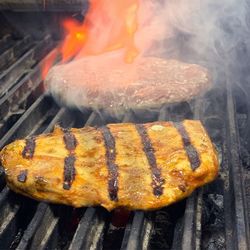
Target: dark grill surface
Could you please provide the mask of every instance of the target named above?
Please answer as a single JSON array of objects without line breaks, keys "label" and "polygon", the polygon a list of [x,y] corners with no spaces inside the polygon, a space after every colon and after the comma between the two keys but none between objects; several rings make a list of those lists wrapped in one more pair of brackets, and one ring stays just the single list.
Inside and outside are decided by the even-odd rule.
[{"label": "dark grill surface", "polygon": [[[186,200],[154,212],[144,212],[138,211],[131,213],[125,227],[115,227],[116,212],[109,213],[101,208],[88,208],[74,209],[70,207],[40,203],[16,194],[9,190],[4,181],[4,174],[0,171],[0,249],[126,249],[130,250],[145,249],[183,249],[187,250],[200,249],[247,249],[250,245],[249,226],[250,212],[250,157],[249,146],[250,131],[248,127],[250,123],[250,89],[247,85],[247,77],[243,79],[235,79],[229,72],[222,75],[214,88],[203,97],[194,101],[164,106],[159,110],[133,110],[127,112],[121,121],[98,112],[71,110],[57,105],[52,98],[44,94],[40,70],[45,58],[53,55],[56,45],[50,36],[46,36],[42,39],[36,40],[29,36],[14,38],[11,34],[7,34],[0,39],[0,147],[16,139],[51,131],[55,124],[60,124],[63,128],[74,127],[80,127],[88,125],[99,126],[112,122],[133,122],[140,123],[158,120],[180,121],[184,119],[201,119],[218,150],[221,162],[219,176],[216,181],[196,191]],[[222,65],[224,72],[228,72],[227,65]]]}]

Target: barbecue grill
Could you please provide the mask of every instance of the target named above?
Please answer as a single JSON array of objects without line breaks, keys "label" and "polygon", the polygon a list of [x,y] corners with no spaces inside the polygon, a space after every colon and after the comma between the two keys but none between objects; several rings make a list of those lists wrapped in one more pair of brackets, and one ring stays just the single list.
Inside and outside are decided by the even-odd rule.
[{"label": "barbecue grill", "polygon": [[[44,93],[41,69],[44,62],[55,55],[60,37],[60,20],[66,16],[81,18],[81,12],[76,15],[74,11],[85,8],[81,1],[54,1],[24,1],[1,1],[0,32],[0,148],[16,139],[51,131],[56,123],[64,127],[100,126],[112,122],[130,122],[141,123],[159,120],[179,121],[185,119],[201,119],[218,151],[221,164],[219,177],[212,183],[198,190],[185,200],[157,211],[151,212],[134,211],[122,225],[118,226],[120,219],[116,212],[109,213],[104,209],[97,207],[75,209],[67,206],[53,205],[35,201],[13,193],[5,184],[3,172],[0,168],[0,249],[124,249],[132,250],[143,249],[183,249],[187,250],[200,249],[250,249],[250,131],[248,127],[250,123],[250,74],[248,69],[250,58],[247,36],[242,38],[233,52],[242,63],[238,68],[231,68],[230,64],[221,64],[222,72],[215,81],[214,87],[202,97],[186,102],[162,106],[160,110],[128,110],[120,120],[98,111],[85,110],[81,111],[58,106],[52,98]],[[224,61],[226,53],[218,46],[217,57]],[[45,10],[47,15],[41,15]]]}]

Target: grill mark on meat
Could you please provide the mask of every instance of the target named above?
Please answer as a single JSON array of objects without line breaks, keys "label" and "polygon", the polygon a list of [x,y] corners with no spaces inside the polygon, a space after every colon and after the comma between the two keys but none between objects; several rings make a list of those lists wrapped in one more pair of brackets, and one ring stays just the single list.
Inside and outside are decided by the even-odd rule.
[{"label": "grill mark on meat", "polygon": [[76,173],[74,164],[75,164],[76,159],[75,156],[71,155],[67,157],[66,157],[64,161],[64,179],[63,188],[66,190],[70,190],[72,184],[75,178]]},{"label": "grill mark on meat", "polygon": [[196,149],[192,144],[189,136],[183,124],[179,122],[180,123],[173,123],[175,127],[181,135],[184,146],[186,152],[191,165],[192,170],[194,171],[199,167],[201,163],[200,161],[199,154]]},{"label": "grill mark on meat", "polygon": [[32,138],[27,138],[25,141],[25,146],[22,152],[22,154],[23,158],[30,159],[32,159],[34,155],[36,145],[35,138],[36,137],[30,137]]},{"label": "grill mark on meat", "polygon": [[162,195],[163,193],[163,189],[162,185],[166,182],[165,181],[161,176],[161,171],[157,166],[156,159],[154,153],[155,151],[153,147],[146,129],[144,125],[140,124],[138,124],[137,123],[136,128],[141,138],[141,141],[143,145],[143,149],[148,161],[149,165],[150,165],[152,180],[153,194],[158,197]]},{"label": "grill mark on meat", "polygon": [[62,129],[64,133],[63,139],[65,144],[65,146],[69,153],[67,157],[64,160],[64,176],[63,189],[68,190],[70,190],[71,187],[76,175],[75,163],[76,159],[74,150],[75,150],[78,143],[77,144],[77,140],[75,136],[70,130],[71,129]]},{"label": "grill mark on meat", "polygon": [[69,129],[63,129],[64,134],[63,138],[65,145],[65,146],[68,151],[72,151],[75,150],[75,149],[77,145],[77,140],[74,134],[73,135]]},{"label": "grill mark on meat", "polygon": [[116,155],[115,140],[113,136],[108,127],[104,126],[99,129],[101,132],[103,136],[105,146],[106,150],[106,160],[108,168],[108,188],[109,196],[111,201],[118,201],[118,167],[115,163]]},{"label": "grill mark on meat", "polygon": [[21,170],[18,176],[17,175],[17,180],[20,182],[25,183],[27,179],[28,172],[27,168],[26,170]]}]

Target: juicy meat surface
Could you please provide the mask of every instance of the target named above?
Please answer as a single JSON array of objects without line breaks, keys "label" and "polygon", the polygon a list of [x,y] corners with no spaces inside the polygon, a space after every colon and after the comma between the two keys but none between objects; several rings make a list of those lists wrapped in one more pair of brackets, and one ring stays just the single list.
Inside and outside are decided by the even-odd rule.
[{"label": "juicy meat surface", "polygon": [[153,57],[140,57],[132,64],[126,64],[110,56],[104,55],[79,59],[63,65],[54,66],[50,71],[45,81],[45,85],[50,93],[61,103],[73,106],[97,109],[105,109],[111,112],[133,108],[151,108],[160,107],[162,104],[179,102],[189,100],[209,89],[211,83],[208,71],[204,67],[194,64],[189,64],[175,60],[169,60]]},{"label": "juicy meat surface", "polygon": [[4,148],[0,153],[2,164],[5,170],[7,183],[12,190],[35,199],[56,203],[71,205],[75,207],[100,205],[109,210],[120,207],[125,207],[131,210],[137,209],[146,210],[157,209],[168,205],[189,196],[196,188],[214,180],[218,172],[218,160],[216,151],[200,121],[186,120],[181,123],[159,122],[136,125],[131,123],[111,124],[100,128],[86,127],[79,129],[63,129],[57,126],[52,133],[15,141]]}]

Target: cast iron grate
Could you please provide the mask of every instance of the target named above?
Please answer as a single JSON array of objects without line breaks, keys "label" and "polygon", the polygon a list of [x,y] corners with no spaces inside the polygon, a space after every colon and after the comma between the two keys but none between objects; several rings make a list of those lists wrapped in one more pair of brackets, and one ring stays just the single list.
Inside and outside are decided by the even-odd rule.
[{"label": "cast iron grate", "polygon": [[[3,172],[0,172],[0,249],[130,249],[191,249],[247,249],[250,244],[249,229],[250,194],[249,153],[245,144],[250,142],[242,139],[249,138],[249,131],[246,126],[249,122],[249,92],[244,91],[245,99],[237,98],[237,92],[242,97],[242,89],[232,90],[231,78],[226,74],[220,78],[220,82],[201,99],[183,103],[163,106],[160,110],[129,110],[120,121],[98,112],[71,110],[57,105],[50,96],[46,96],[43,92],[40,68],[46,57],[53,56],[55,44],[49,36],[39,41],[34,40],[30,37],[24,37],[19,40],[13,40],[10,34],[0,39],[3,49],[0,56],[1,73],[0,78],[0,147],[18,138],[51,131],[56,123],[64,127],[80,127],[88,125],[98,126],[112,122],[132,122],[139,123],[157,120],[168,120],[179,121],[185,119],[200,119],[207,129],[218,150],[221,162],[220,175],[216,181],[196,191],[186,200],[154,212],[146,212],[136,211],[131,214],[125,227],[119,228],[114,226],[115,213],[109,213],[101,208],[88,208],[74,209],[69,207],[40,203],[13,193],[5,185]],[[1,64],[5,59],[5,53],[16,50],[21,45],[22,51],[17,50],[16,56],[12,58],[11,64]]]}]

